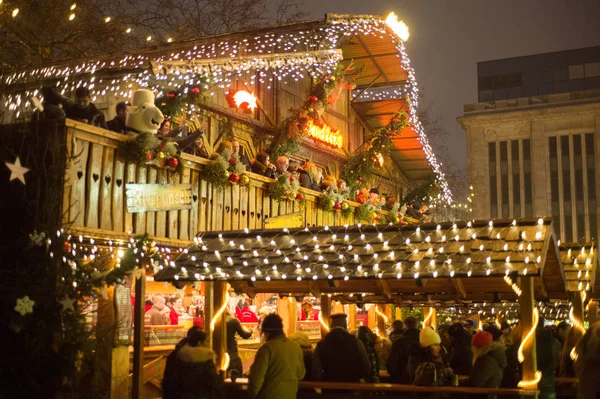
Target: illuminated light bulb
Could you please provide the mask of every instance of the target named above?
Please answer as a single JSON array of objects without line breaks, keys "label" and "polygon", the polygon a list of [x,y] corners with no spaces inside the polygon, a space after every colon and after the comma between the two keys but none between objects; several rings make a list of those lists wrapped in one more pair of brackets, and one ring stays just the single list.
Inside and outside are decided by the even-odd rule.
[{"label": "illuminated light bulb", "polygon": [[420,233],[421,230],[420,227],[417,227],[416,229],[416,233]]},{"label": "illuminated light bulb", "polygon": [[441,242],[445,242],[446,241],[446,237],[444,234],[441,238]]},{"label": "illuminated light bulb", "polygon": [[467,272],[467,276],[470,277],[471,277],[472,273],[472,270],[470,270]]},{"label": "illuminated light bulb", "polygon": [[471,259],[469,256],[466,260],[466,263],[469,264],[471,263]]},{"label": "illuminated light bulb", "polygon": [[256,277],[254,276],[252,276],[251,279],[251,281],[255,282],[256,281]]},{"label": "illuminated light bulb", "polygon": [[491,269],[487,269],[486,271],[486,275],[488,275],[489,276],[491,272]]},{"label": "illuminated light bulb", "polygon": [[312,279],[315,280],[319,279],[318,278],[318,276],[317,275],[313,275]]},{"label": "illuminated light bulb", "polygon": [[397,279],[401,279],[402,277],[402,273],[399,273],[396,275]]},{"label": "illuminated light bulb", "polygon": [[438,224],[436,227],[436,230],[439,230],[437,231],[441,230],[441,225]]},{"label": "illuminated light bulb", "polygon": [[541,263],[541,256],[538,256],[536,259],[536,261],[538,264]]},{"label": "illuminated light bulb", "polygon": [[77,6],[77,4],[76,3],[72,3],[70,7],[70,10],[73,11]]},{"label": "illuminated light bulb", "polygon": [[151,41],[152,40],[152,36],[147,36],[146,39],[146,41]]},{"label": "illuminated light bulb", "polygon": [[415,272],[414,275],[414,279],[417,279],[419,277],[419,273],[417,272]]},{"label": "illuminated light bulb", "polygon": [[541,225],[539,226],[543,225],[544,222],[542,218],[539,218],[538,221],[538,225]]},{"label": "illuminated light bulb", "polygon": [[301,275],[300,277],[299,275],[296,279],[298,280],[296,281],[301,281],[302,279]]},{"label": "illuminated light bulb", "polygon": [[464,246],[462,246],[459,248],[459,252],[461,252],[461,254],[464,250]]},{"label": "illuminated light bulb", "polygon": [[488,224],[491,229],[493,226],[493,222],[491,219]]},{"label": "illuminated light bulb", "polygon": [[344,281],[348,281],[349,280],[349,276],[345,276],[344,279]]},{"label": "illuminated light bulb", "polygon": [[455,222],[452,226],[452,229],[455,230],[457,229],[457,226]]},{"label": "illuminated light bulb", "polygon": [[112,18],[109,16],[108,16],[104,18],[104,22],[107,23],[109,23],[110,22]]},{"label": "illuminated light bulb", "polygon": [[14,18],[18,15],[18,14],[20,10],[19,8],[15,8],[15,10],[14,8],[11,14],[13,19]]},{"label": "illuminated light bulb", "polygon": [[409,245],[411,241],[410,240],[408,237],[405,242],[407,246],[408,245]]},{"label": "illuminated light bulb", "polygon": [[439,247],[438,251],[439,253],[443,253],[444,251],[444,247]]},{"label": "illuminated light bulb", "polygon": [[282,279],[286,279],[287,277],[287,275],[285,274],[283,274],[281,275]]},{"label": "illuminated light bulb", "polygon": [[508,245],[506,242],[503,246],[503,250],[506,251],[508,250]]},{"label": "illuminated light bulb", "polygon": [[458,234],[454,237],[455,241],[457,241],[458,242],[460,238]]},{"label": "illuminated light bulb", "polygon": [[454,269],[453,271],[452,269],[450,272],[450,277],[454,277],[455,273]]}]

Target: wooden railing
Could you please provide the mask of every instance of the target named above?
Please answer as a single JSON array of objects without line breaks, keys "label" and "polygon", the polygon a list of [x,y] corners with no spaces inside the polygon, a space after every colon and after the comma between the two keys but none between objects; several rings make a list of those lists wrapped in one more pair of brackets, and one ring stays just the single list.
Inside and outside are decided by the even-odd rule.
[{"label": "wooden railing", "polygon": [[[319,193],[313,190],[301,189],[305,198],[304,206],[295,201],[275,201],[268,196],[268,184],[273,180],[248,172],[251,181],[248,187],[241,187],[236,184],[219,191],[203,179],[202,172],[209,160],[183,153],[185,169],[182,175],[128,161],[118,151],[119,143],[126,140],[126,136],[70,120],[65,120],[67,153],[74,158],[72,164],[68,162],[65,177],[63,204],[63,224],[69,224],[75,230],[97,235],[141,234],[146,232],[152,236],[164,239],[190,241],[198,232],[263,228],[267,219],[296,212],[301,212],[304,226],[344,225],[354,223],[354,215],[344,220],[339,213],[324,212],[318,205]],[[193,206],[191,210],[182,210],[128,214],[126,209],[125,186],[134,183],[192,183]],[[359,204],[349,203],[353,208]]]}]

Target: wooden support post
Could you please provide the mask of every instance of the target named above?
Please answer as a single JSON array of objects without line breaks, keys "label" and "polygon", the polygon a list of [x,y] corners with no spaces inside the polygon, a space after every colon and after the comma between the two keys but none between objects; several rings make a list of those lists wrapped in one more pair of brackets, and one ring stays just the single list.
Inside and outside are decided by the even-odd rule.
[{"label": "wooden support post", "polygon": [[356,329],[356,304],[353,303],[349,305],[349,309],[348,326],[348,330],[351,331],[355,329]]},{"label": "wooden support post", "polygon": [[283,297],[278,300],[277,307],[277,312],[282,319],[284,327],[284,331],[288,337],[296,331],[297,320],[296,305],[296,301],[294,297]]},{"label": "wooden support post", "polygon": [[[522,330],[521,334],[521,342],[524,342],[525,337],[533,327],[534,295],[534,282],[532,277],[522,277],[520,286],[522,293],[519,298],[520,310],[520,325]],[[522,364],[522,377],[523,381],[531,381],[535,379],[535,375],[537,371],[536,344],[535,334],[533,334],[529,342],[525,343],[523,348],[524,360]],[[537,389],[536,385],[530,389]]]},{"label": "wooden support post", "polygon": [[573,313],[574,317],[582,322],[582,324],[585,319],[584,316],[584,310],[582,298],[580,291],[570,292],[570,298],[573,308]]},{"label": "wooden support post", "polygon": [[591,300],[589,304],[588,311],[588,320],[590,328],[595,322],[599,321],[598,312],[598,305],[597,301],[593,300]]},{"label": "wooden support post", "polygon": [[203,282],[205,291],[204,296],[205,296],[204,309],[204,314],[205,330],[208,334],[208,341],[207,343],[209,347],[213,347],[213,335],[210,331],[210,322],[213,317],[215,312],[214,307],[214,282]]},{"label": "wooden support post", "polygon": [[[226,317],[226,311],[224,311],[216,320],[212,334],[212,348],[216,355],[216,360],[217,370],[221,369],[225,363],[225,359],[227,344]],[[213,309],[214,313],[213,317],[215,317],[217,313],[222,307],[222,306],[227,304],[228,283],[221,281],[215,281],[213,287]],[[206,321],[210,323],[210,319]]]},{"label": "wooden support post", "polygon": [[[320,299],[321,307],[321,318],[326,325],[330,327],[330,323],[331,307],[330,298],[326,295],[321,295]],[[321,334],[322,338],[323,337],[329,332],[322,326],[320,326]]]},{"label": "wooden support post", "polygon": [[372,304],[367,311],[367,326],[372,330],[377,326],[377,322],[378,316],[375,311],[375,307],[376,305]]},{"label": "wooden support post", "polygon": [[395,320],[402,320],[402,308],[398,306],[397,306],[395,310]]},{"label": "wooden support post", "polygon": [[[384,317],[378,314],[377,317],[377,326],[379,333],[379,335],[385,337],[387,336],[386,331],[386,323]],[[387,305],[383,304],[384,305],[376,305],[379,307],[379,311],[385,314]]]},{"label": "wooden support post", "polygon": [[435,330],[437,330],[437,315],[436,308],[430,307],[424,307],[423,309],[424,321],[424,327],[431,327]]},{"label": "wooden support post", "polygon": [[135,280],[135,297],[134,320],[134,332],[133,355],[133,367],[132,390],[132,399],[142,399],[143,389],[142,373],[144,357],[144,332],[145,328],[144,324],[145,308],[145,285],[146,279],[145,268],[141,267],[142,271],[140,277]]},{"label": "wooden support post", "polygon": [[332,314],[340,313],[344,313],[344,307],[341,303],[340,301],[334,300],[333,299],[332,308]]}]

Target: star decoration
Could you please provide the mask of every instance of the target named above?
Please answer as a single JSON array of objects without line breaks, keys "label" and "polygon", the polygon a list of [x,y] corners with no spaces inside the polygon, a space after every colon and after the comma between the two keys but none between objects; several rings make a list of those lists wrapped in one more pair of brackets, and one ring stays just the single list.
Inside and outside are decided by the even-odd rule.
[{"label": "star decoration", "polygon": [[28,314],[33,312],[33,307],[36,303],[27,296],[25,296],[21,298],[17,298],[16,305],[14,309],[14,310],[24,316]]},{"label": "star decoration", "polygon": [[76,301],[75,299],[71,299],[68,295],[69,294],[65,294],[65,295],[61,301],[60,302],[63,308],[63,312],[67,310],[75,311],[73,305]]},{"label": "star decoration", "polygon": [[13,163],[5,162],[5,165],[9,168],[11,172],[10,181],[15,180],[13,179],[18,179],[25,185],[26,183],[24,174],[28,172],[30,170],[29,169],[22,166],[20,160],[20,159],[17,155],[15,162]]}]

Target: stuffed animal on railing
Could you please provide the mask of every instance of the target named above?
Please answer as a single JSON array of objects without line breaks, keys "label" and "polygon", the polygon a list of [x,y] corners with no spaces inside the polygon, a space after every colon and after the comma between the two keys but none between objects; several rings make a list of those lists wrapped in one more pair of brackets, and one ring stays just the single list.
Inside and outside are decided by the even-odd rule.
[{"label": "stuffed animal on railing", "polygon": [[132,104],[126,118],[126,126],[131,132],[138,133],[147,133],[156,134],[158,129],[163,121],[164,117],[161,111],[154,103],[155,98],[152,91],[144,89],[138,89],[133,94]]}]

